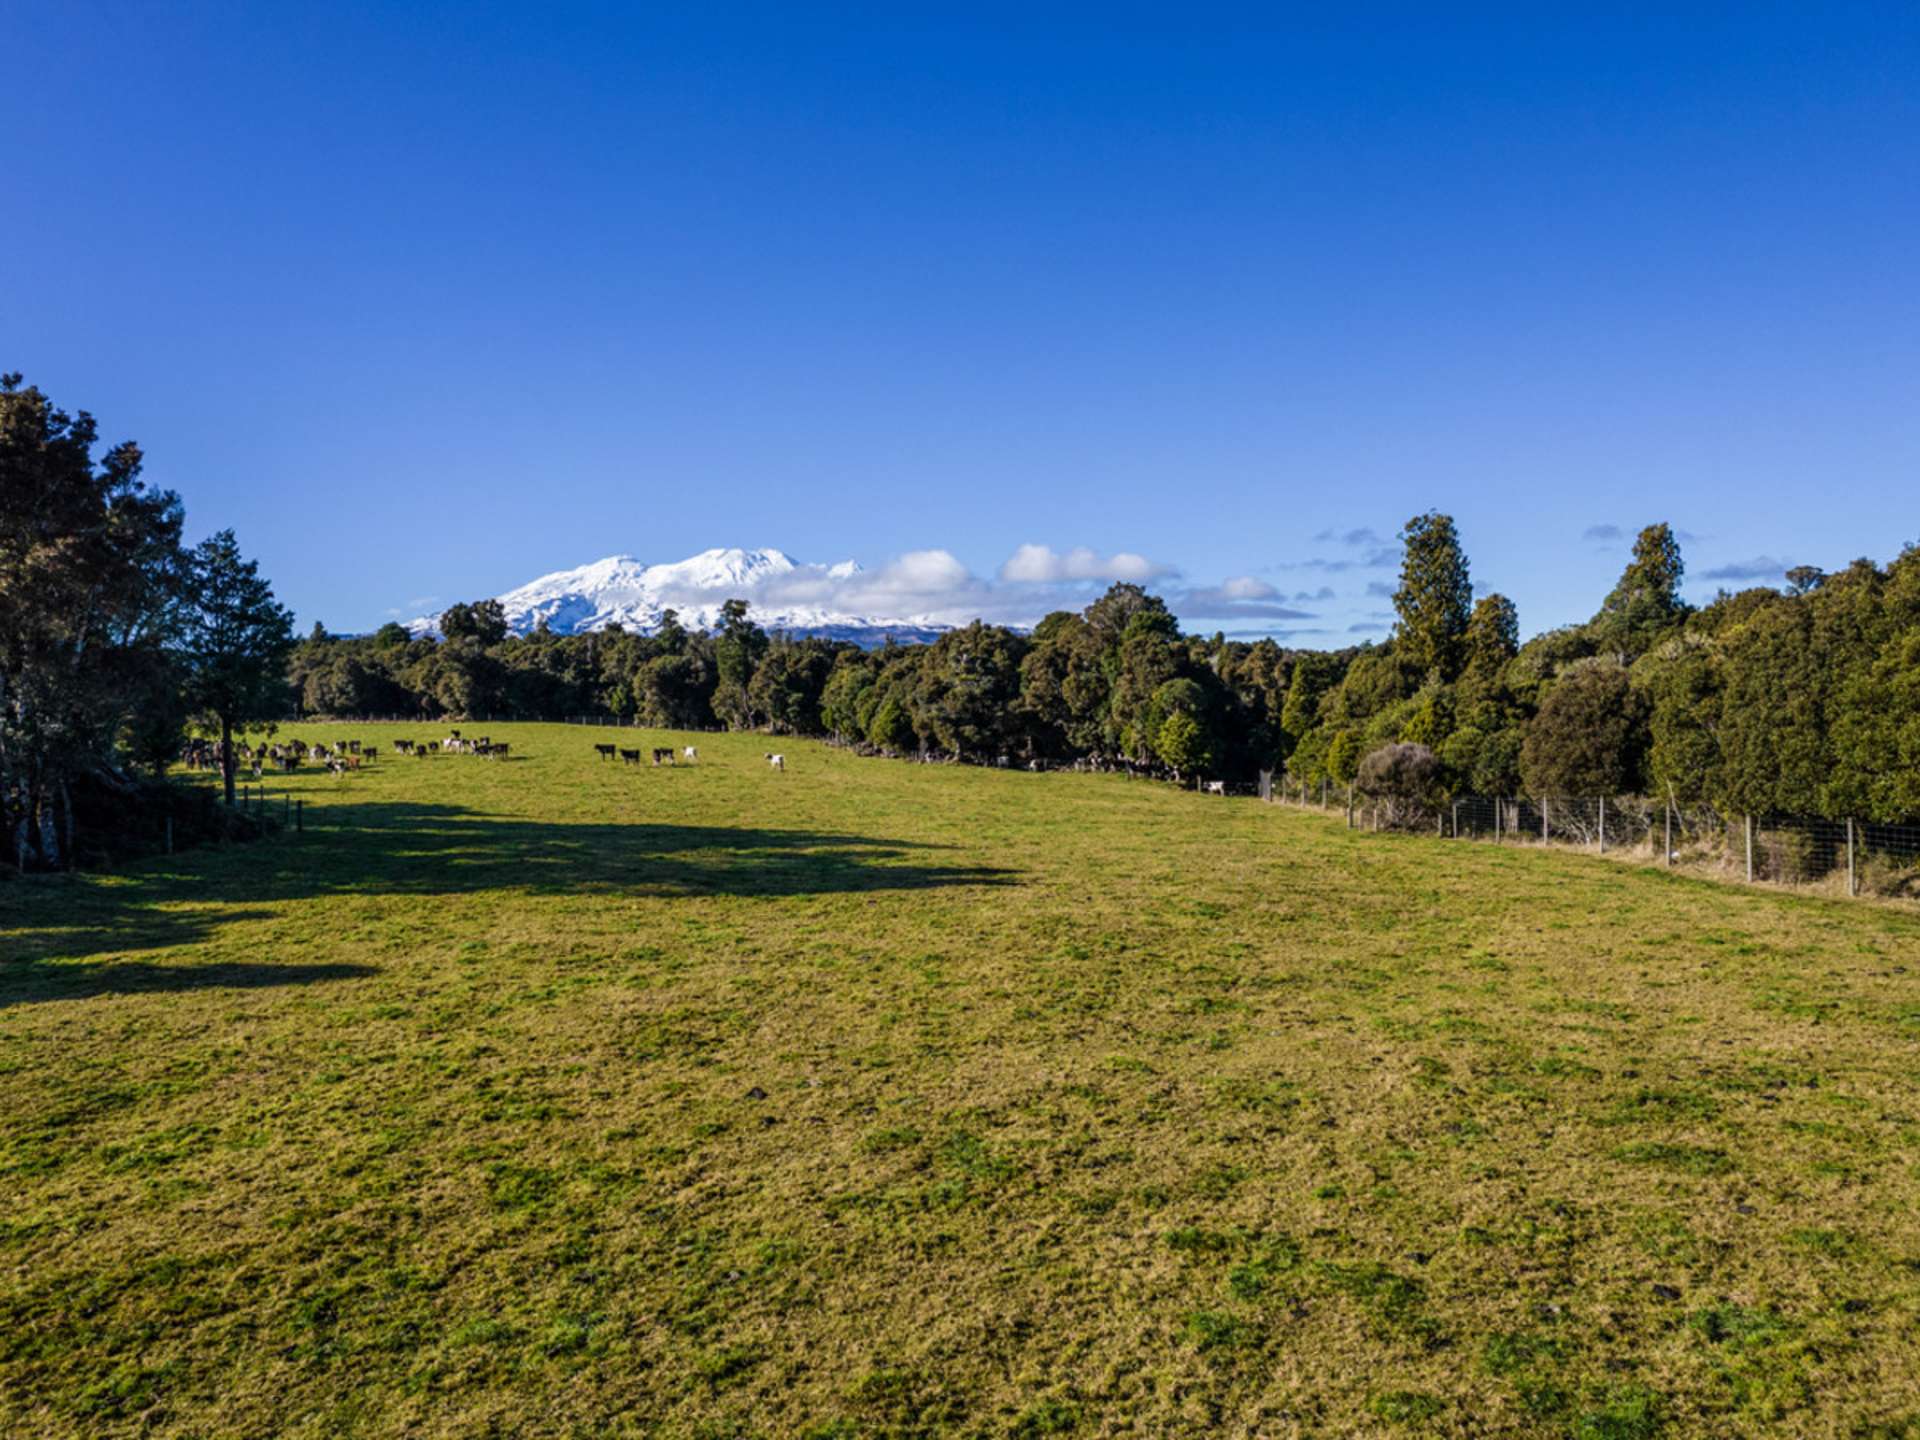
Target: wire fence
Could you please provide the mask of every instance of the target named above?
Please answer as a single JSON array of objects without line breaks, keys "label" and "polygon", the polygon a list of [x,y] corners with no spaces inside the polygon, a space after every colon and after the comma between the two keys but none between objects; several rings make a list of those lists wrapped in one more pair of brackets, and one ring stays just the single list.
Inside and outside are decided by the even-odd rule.
[{"label": "wire fence", "polygon": [[1275,778],[1263,784],[1263,799],[1343,814],[1350,828],[1395,830],[1484,843],[1551,845],[1583,849],[1632,861],[1747,883],[1805,887],[1843,895],[1920,900],[1920,823],[1895,824],[1820,817],[1729,815],[1707,805],[1681,805],[1649,797],[1579,797],[1463,796],[1438,804],[1369,796],[1324,782],[1281,782]]}]

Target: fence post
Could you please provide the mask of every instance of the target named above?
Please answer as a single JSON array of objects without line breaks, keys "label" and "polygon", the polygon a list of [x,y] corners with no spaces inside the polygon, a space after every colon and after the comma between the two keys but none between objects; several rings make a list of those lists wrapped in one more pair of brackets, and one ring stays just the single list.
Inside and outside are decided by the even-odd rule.
[{"label": "fence post", "polygon": [[1548,843],[1550,839],[1548,812],[1548,801],[1543,796],[1540,800],[1541,820],[1541,838],[1543,844]]},{"label": "fence post", "polygon": [[1744,817],[1745,847],[1745,860],[1746,882],[1751,884],[1753,880],[1753,817],[1749,814]]},{"label": "fence post", "polygon": [[1606,809],[1605,796],[1601,795],[1599,799],[1599,812],[1598,843],[1599,853],[1604,854],[1606,850]]},{"label": "fence post", "polygon": [[1673,808],[1670,797],[1665,803],[1664,862],[1667,867],[1671,869],[1673,862],[1672,829]]},{"label": "fence post", "polygon": [[304,799],[295,800],[295,823],[296,833],[304,833]]},{"label": "fence post", "polygon": [[1350,781],[1347,788],[1346,809],[1346,825],[1349,830],[1354,829],[1353,785]]},{"label": "fence post", "polygon": [[1459,815],[1460,803],[1456,799],[1452,805],[1452,823],[1453,827],[1452,838],[1459,838]]},{"label": "fence post", "polygon": [[1851,898],[1857,895],[1855,860],[1855,827],[1853,819],[1849,817],[1847,821],[1847,873],[1848,893]]}]

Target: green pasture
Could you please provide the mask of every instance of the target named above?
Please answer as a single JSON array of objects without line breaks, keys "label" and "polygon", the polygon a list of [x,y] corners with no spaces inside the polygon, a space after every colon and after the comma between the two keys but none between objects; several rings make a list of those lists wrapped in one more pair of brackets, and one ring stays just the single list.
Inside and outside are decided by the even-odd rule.
[{"label": "green pasture", "polygon": [[[395,757],[383,742],[443,727],[291,727],[303,739],[381,739],[377,765],[339,781],[309,767],[267,789],[304,800],[305,833],[145,862],[117,874],[0,881],[0,1435],[29,1437],[920,1436],[1920,1436],[1920,918],[1878,906],[1710,884],[1576,854],[1346,831],[1337,818],[1106,777],[866,761],[807,741],[470,725],[512,745],[512,760]],[[615,737],[626,746],[698,744],[699,765],[638,769],[594,758]]]}]

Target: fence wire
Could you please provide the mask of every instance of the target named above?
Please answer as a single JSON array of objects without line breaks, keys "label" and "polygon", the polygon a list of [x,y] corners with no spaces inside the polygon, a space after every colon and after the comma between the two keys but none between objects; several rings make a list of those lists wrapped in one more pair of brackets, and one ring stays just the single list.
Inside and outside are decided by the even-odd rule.
[{"label": "fence wire", "polygon": [[1642,796],[1584,797],[1463,796],[1433,805],[1369,798],[1349,789],[1275,779],[1271,792],[1275,802],[1342,813],[1351,828],[1400,831],[1476,842],[1567,846],[1648,864],[1748,882],[1817,888],[1841,894],[1920,900],[1920,824],[1894,824],[1798,816],[1743,816],[1723,814],[1708,804],[1680,805]]}]

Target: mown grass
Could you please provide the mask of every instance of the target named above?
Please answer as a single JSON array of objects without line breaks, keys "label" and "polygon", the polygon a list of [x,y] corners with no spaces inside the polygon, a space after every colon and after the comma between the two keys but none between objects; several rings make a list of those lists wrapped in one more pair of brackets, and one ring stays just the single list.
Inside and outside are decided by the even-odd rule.
[{"label": "mown grass", "polygon": [[0,1433],[43,1436],[461,1436],[1486,1435],[1920,1435],[1920,921],[1875,907],[1732,889],[1574,856],[1349,832],[1320,816],[1111,778],[904,766],[786,741],[787,773],[767,772],[760,738],[701,736],[698,768],[635,770],[594,760],[590,731],[495,726],[523,759],[390,759],[341,783],[309,772],[284,786],[307,801],[305,835],[145,864],[124,873],[0,886]]}]

